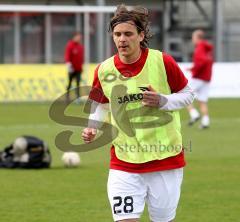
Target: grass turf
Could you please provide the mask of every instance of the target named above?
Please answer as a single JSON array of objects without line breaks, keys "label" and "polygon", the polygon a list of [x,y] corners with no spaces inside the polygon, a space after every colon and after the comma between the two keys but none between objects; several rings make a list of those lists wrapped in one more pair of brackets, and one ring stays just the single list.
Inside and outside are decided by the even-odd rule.
[{"label": "grass turf", "polygon": [[[17,221],[26,222],[57,222],[61,221],[68,222],[110,222],[112,219],[106,191],[106,183],[108,174],[109,156],[109,147],[99,149],[81,154],[82,163],[80,167],[75,169],[64,169],[61,159],[62,152],[55,147],[54,143],[55,135],[65,127],[55,123],[48,116],[49,104],[20,103],[18,104],[1,104],[0,115],[0,144],[2,148],[11,143],[19,135],[35,135],[47,141],[51,149],[53,157],[53,163],[51,169],[45,170],[0,170],[1,191],[0,196],[0,209],[1,221],[13,222]],[[240,180],[240,147],[239,143],[240,121],[240,103],[238,99],[227,100],[210,100],[211,128],[207,130],[199,130],[197,126],[187,127],[187,114],[185,110],[181,111],[182,117],[182,128],[184,139],[184,143],[187,148],[186,153],[187,164],[185,171],[181,197],[177,213],[176,221],[189,222],[213,222],[240,221],[239,215],[240,209],[240,194],[239,190]],[[73,137],[73,141],[78,142],[81,129],[76,128]],[[75,105],[70,107],[69,113],[78,113],[79,106]],[[141,222],[149,221],[146,210],[142,217]]]}]

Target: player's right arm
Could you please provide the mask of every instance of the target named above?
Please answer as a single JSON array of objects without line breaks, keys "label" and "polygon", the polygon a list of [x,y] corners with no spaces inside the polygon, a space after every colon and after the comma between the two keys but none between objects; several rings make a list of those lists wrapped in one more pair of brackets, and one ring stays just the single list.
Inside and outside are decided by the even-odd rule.
[{"label": "player's right arm", "polygon": [[89,143],[93,140],[94,140],[95,137],[97,133],[97,130],[93,128],[85,128],[82,133],[82,137],[85,143]]},{"label": "player's right arm", "polygon": [[89,95],[89,99],[92,101],[91,108],[91,113],[89,116],[88,127],[84,129],[82,133],[82,137],[85,143],[89,143],[94,140],[95,137],[97,133],[97,129],[101,127],[101,123],[103,123],[109,111],[108,106],[109,101],[108,100],[105,96],[103,92],[102,87],[98,78],[98,71],[100,64],[95,70],[93,83],[92,85],[92,89]]}]

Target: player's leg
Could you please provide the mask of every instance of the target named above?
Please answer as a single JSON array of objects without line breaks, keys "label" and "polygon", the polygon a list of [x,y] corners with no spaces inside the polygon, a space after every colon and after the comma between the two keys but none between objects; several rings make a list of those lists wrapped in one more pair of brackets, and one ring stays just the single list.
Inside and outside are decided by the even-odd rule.
[{"label": "player's leg", "polygon": [[209,127],[210,123],[210,120],[208,110],[208,99],[210,84],[208,82],[204,82],[204,83],[199,90],[198,101],[201,114],[202,118],[201,119],[201,123],[200,128],[204,129]]},{"label": "player's leg", "polygon": [[[188,125],[191,126],[200,119],[200,114],[196,108],[195,108],[193,104],[192,104],[187,107],[188,113],[189,111],[190,119]],[[197,79],[191,79],[190,82],[190,86],[195,93],[196,95],[197,98],[198,96],[198,91],[201,86],[202,83],[203,82]]]},{"label": "player's leg", "polygon": [[195,109],[194,104],[193,106],[192,104],[187,107],[190,117],[190,121],[189,119],[188,125],[191,126],[200,119],[200,114],[196,108]]},{"label": "player's leg", "polygon": [[108,196],[111,207],[113,217],[114,221],[133,222],[138,222],[141,215],[144,209],[145,201],[147,190],[146,185],[144,184],[140,174],[130,173],[122,171],[116,170],[110,170],[108,180]]},{"label": "player's leg", "polygon": [[68,73],[68,82],[66,90],[67,90],[66,99],[68,102],[69,100],[69,91],[71,87],[73,78],[73,73]]},{"label": "player's leg", "polygon": [[208,107],[207,102],[198,101],[199,103],[200,110],[203,116],[206,115],[208,115]]},{"label": "player's leg", "polygon": [[202,115],[200,128],[204,129],[209,127],[210,123],[210,120],[208,112],[208,107],[207,102],[205,102],[199,101],[199,105],[200,109]]},{"label": "player's leg", "polygon": [[181,187],[183,176],[183,167],[178,169],[155,172],[144,176],[146,182],[148,186],[148,192],[146,200],[148,207],[149,215],[152,222],[170,222],[174,220],[180,196]]},{"label": "player's leg", "polygon": [[80,72],[77,72],[75,77],[76,81],[76,90],[75,88],[76,92],[75,90],[76,96],[79,100],[80,98],[80,86],[81,76]]}]

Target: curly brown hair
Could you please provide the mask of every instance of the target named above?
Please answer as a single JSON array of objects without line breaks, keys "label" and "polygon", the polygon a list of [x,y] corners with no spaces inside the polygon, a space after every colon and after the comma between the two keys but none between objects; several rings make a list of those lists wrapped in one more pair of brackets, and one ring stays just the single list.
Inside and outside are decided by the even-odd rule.
[{"label": "curly brown hair", "polygon": [[129,10],[124,4],[120,4],[122,5],[117,6],[117,8],[114,15],[111,20],[109,26],[109,32],[113,32],[115,26],[121,23],[132,21],[135,25],[138,33],[143,32],[144,32],[144,37],[143,42],[142,40],[140,44],[142,48],[148,48],[149,40],[152,36],[149,29],[149,14],[147,9],[141,6],[137,6],[133,8],[129,6]]}]

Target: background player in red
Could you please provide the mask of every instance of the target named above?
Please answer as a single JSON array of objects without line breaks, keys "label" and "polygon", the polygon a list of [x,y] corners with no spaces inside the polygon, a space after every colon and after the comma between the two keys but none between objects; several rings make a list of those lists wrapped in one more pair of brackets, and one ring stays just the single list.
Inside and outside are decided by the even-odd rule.
[{"label": "background player in red", "polygon": [[190,70],[192,73],[192,78],[190,82],[191,88],[195,91],[197,100],[199,104],[200,114],[198,111],[193,105],[188,106],[188,110],[190,115],[190,119],[189,124],[191,127],[194,123],[201,118],[201,123],[200,128],[205,128],[209,127],[210,121],[208,111],[208,104],[207,106],[210,83],[212,76],[213,54],[213,46],[209,42],[204,39],[205,34],[203,30],[195,30],[192,35],[192,42],[195,47],[193,55],[193,66]]},{"label": "background player in red", "polygon": [[74,32],[72,39],[68,41],[68,42],[65,49],[65,61],[67,66],[68,74],[67,96],[67,100],[69,100],[69,91],[71,87],[73,79],[75,79],[76,85],[76,90],[75,90],[77,98],[80,98],[79,87],[81,79],[81,75],[83,70],[84,56],[84,48],[82,44],[81,45],[81,40],[82,38],[81,33],[77,32],[75,34]]},{"label": "background player in red", "polygon": [[[187,106],[193,101],[194,95],[188,84],[187,80],[178,66],[172,57],[157,50],[152,50],[147,47],[150,36],[149,32],[148,11],[144,8],[129,9],[123,5],[119,5],[114,16],[111,20],[110,27],[118,53],[112,57],[106,60],[96,68],[93,83],[92,90],[89,97],[93,100],[93,105],[97,106],[96,111],[90,115],[89,127],[83,130],[82,137],[86,143],[91,143],[94,139],[97,133],[97,128],[91,120],[103,121],[107,113],[109,103],[111,115],[116,111],[114,104],[118,102],[117,107],[120,111],[122,107],[133,106],[137,106],[141,109],[147,109],[162,113],[173,113],[177,110]],[[129,153],[125,152],[126,156],[121,156],[121,145],[114,141],[111,150],[111,154],[110,169],[108,181],[108,195],[113,215],[114,221],[129,222],[138,222],[143,210],[146,202],[151,222],[170,222],[175,218],[176,210],[180,195],[180,190],[183,174],[183,167],[185,166],[184,155],[182,148],[178,152],[167,157],[161,157],[161,151],[144,153],[131,149]],[[120,137],[127,135],[120,131],[120,136],[116,139],[124,143],[127,147],[134,138],[140,143],[139,136],[146,141],[150,140],[156,143],[169,136],[167,134],[157,137],[153,141],[159,129],[170,129],[169,133],[176,137],[175,130],[179,129],[180,124],[174,125],[171,122],[164,126],[158,125],[149,129],[142,129],[136,132],[135,138],[127,137],[128,139],[122,141]],[[128,89],[126,95],[123,91],[119,91],[119,97],[112,97],[115,86]],[[104,78],[105,74],[111,76],[110,80]],[[112,79],[122,83],[117,86]],[[162,93],[163,88],[167,90],[167,94]],[[148,134],[156,130],[156,134]],[[146,89],[143,93],[140,89]],[[181,137],[179,130],[177,135]],[[155,87],[159,90],[155,92]],[[132,95],[130,100],[128,95]],[[114,125],[118,128],[118,123]],[[145,144],[148,145],[157,145],[155,144]],[[159,81],[163,84],[159,85]],[[142,116],[138,116],[140,120]],[[124,99],[121,99],[121,94]]]}]

